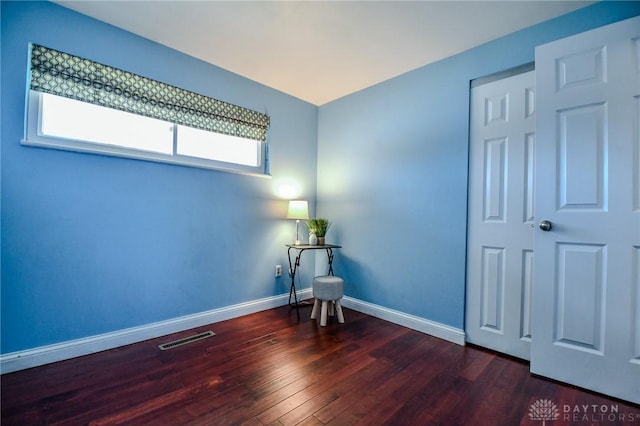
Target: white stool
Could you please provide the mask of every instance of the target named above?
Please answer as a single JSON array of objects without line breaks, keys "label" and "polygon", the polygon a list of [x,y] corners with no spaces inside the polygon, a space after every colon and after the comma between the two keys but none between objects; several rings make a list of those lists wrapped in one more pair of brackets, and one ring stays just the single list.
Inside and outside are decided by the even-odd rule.
[{"label": "white stool", "polygon": [[336,276],[328,275],[326,276],[318,276],[313,279],[312,288],[312,293],[315,299],[311,315],[311,319],[316,319],[320,302],[322,302],[321,311],[320,326],[326,326],[327,320],[327,313],[333,317],[334,311],[334,306],[337,317],[339,323],[344,323],[344,317],[340,303],[340,299],[343,297],[344,285],[344,280]]}]

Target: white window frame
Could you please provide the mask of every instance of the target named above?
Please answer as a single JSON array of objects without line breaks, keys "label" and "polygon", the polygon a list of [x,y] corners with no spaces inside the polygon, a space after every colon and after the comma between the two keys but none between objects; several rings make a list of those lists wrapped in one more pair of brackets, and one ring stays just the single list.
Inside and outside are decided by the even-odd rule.
[{"label": "white window frame", "polygon": [[[180,165],[184,166],[259,176],[269,177],[267,163],[267,142],[254,141],[257,145],[257,166],[252,166],[178,154],[178,145],[179,139],[178,125],[167,122],[168,127],[167,131],[173,131],[173,150],[172,154],[167,154],[93,142],[46,136],[41,133],[41,121],[42,99],[43,93],[28,88],[27,101],[27,113],[25,137],[21,142],[22,145],[78,152],[112,156]],[[218,134],[211,131],[212,135]]]}]

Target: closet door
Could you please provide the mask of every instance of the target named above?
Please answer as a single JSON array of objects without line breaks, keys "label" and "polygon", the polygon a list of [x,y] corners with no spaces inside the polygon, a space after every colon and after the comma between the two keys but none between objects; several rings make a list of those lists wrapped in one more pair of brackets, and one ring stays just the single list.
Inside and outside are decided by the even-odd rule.
[{"label": "closet door", "polygon": [[466,326],[466,341],[525,359],[529,359],[531,334],[530,327],[531,313],[530,309],[533,257],[534,210],[533,185],[535,130],[535,71],[524,73],[477,86],[471,89],[471,113],[469,191]]},{"label": "closet door", "polygon": [[536,217],[540,227],[535,233],[531,372],[640,404],[640,166],[639,134],[640,110],[640,16],[545,45],[536,49],[537,122],[536,127]]}]

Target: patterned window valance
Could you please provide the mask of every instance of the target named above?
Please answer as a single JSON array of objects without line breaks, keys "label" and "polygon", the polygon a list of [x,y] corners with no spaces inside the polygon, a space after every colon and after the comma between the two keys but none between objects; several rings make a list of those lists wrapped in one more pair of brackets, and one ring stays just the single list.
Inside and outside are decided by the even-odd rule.
[{"label": "patterned window valance", "polygon": [[261,141],[265,142],[270,120],[268,115],[218,100],[99,63],[34,44],[31,51],[31,66],[30,85],[31,89],[167,121],[204,130]]}]

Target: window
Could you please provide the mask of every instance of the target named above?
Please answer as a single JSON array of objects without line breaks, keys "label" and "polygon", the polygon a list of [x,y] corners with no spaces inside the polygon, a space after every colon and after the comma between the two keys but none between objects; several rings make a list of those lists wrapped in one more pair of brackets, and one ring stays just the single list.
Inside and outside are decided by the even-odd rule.
[{"label": "window", "polygon": [[153,152],[169,155],[173,155],[173,127],[171,123],[163,121],[95,105],[45,93],[34,94],[39,97],[40,106],[39,111],[40,124],[37,135],[42,136],[96,144],[108,145],[137,150]]},{"label": "window", "polygon": [[221,161],[255,167],[259,166],[260,162],[259,142],[232,136],[219,134],[178,125],[177,128],[177,154],[195,157]]},{"label": "window", "polygon": [[31,90],[29,96],[29,107],[27,131],[27,137],[22,144],[27,145],[94,153],[170,163],[211,169],[263,174],[264,144],[258,141],[188,127],[164,121],[45,93],[41,93]]},{"label": "window", "polygon": [[28,145],[120,156],[145,160],[165,162],[189,166],[263,175],[267,174],[266,158],[269,117],[263,114],[67,54],[33,44],[28,102],[26,139],[21,143]]}]

